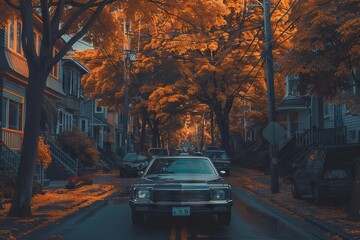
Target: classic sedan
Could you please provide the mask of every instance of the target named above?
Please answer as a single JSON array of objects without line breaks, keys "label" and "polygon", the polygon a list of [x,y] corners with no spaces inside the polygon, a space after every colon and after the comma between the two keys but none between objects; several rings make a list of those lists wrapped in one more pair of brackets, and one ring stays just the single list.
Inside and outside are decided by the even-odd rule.
[{"label": "classic sedan", "polygon": [[149,163],[147,157],[144,156],[136,153],[137,152],[128,152],[124,157],[120,163],[119,169],[120,177],[131,176],[138,176],[138,172],[143,171],[144,171],[148,164]]},{"label": "classic sedan", "polygon": [[152,160],[143,174],[131,187],[130,201],[129,202],[132,212],[132,221],[135,225],[144,223],[146,215],[161,214],[176,217],[182,217],[200,215],[212,215],[216,216],[219,223],[223,225],[230,225],[231,217],[231,208],[233,203],[231,197],[231,186],[223,182],[223,178],[219,175],[210,159],[205,157],[189,156],[169,156],[167,157],[158,157]]}]

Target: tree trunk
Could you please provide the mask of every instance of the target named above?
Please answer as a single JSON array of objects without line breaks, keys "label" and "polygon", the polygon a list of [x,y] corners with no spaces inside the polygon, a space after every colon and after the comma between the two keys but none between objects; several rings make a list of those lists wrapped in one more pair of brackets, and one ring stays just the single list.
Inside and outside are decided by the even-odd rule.
[{"label": "tree trunk", "polygon": [[32,215],[31,208],[31,199],[35,166],[35,164],[38,152],[38,140],[40,128],[40,122],[42,101],[45,84],[40,84],[46,81],[47,75],[43,70],[39,69],[33,74],[30,73],[29,80],[29,84],[26,91],[26,109],[25,122],[24,135],[19,167],[16,182],[16,187],[10,210],[8,215],[11,217],[29,217]]},{"label": "tree trunk", "polygon": [[224,116],[224,114],[220,111],[222,110],[215,110],[217,124],[219,128],[221,139],[221,146],[225,151],[229,153],[229,122],[228,120],[229,116]]},{"label": "tree trunk", "polygon": [[356,169],[356,176],[354,180],[354,184],[353,188],[351,201],[350,208],[348,214],[348,219],[355,221],[360,221],[360,165],[359,163]]},{"label": "tree trunk", "polygon": [[146,147],[145,149],[146,139],[146,126],[148,119],[146,110],[143,110],[142,113],[141,131],[140,142],[140,147],[141,151],[145,151]]},{"label": "tree trunk", "polygon": [[210,126],[211,130],[211,145],[213,146],[215,145],[214,132],[214,113],[213,115],[214,111],[214,108],[212,106],[208,106],[210,107],[210,120],[211,128]]}]

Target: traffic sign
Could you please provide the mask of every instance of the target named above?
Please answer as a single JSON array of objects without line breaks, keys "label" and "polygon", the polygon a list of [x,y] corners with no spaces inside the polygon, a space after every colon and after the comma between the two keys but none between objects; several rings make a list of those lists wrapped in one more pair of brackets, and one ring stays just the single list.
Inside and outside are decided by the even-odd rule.
[{"label": "traffic sign", "polygon": [[286,130],[277,122],[270,122],[265,128],[263,131],[263,137],[271,144],[279,144],[286,136]]}]

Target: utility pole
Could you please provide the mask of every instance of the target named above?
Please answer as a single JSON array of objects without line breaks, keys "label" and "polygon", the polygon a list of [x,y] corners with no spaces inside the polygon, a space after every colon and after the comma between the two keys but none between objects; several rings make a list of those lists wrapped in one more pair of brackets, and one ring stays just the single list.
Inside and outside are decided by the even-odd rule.
[{"label": "utility pole", "polygon": [[[274,72],[273,68],[272,47],[272,37],[270,15],[270,0],[263,0],[264,18],[265,47],[266,67],[266,81],[267,85],[268,105],[268,117],[269,123],[277,122],[277,118],[275,110],[275,105],[274,82]],[[278,147],[276,143],[272,142],[270,145],[270,157],[271,179],[271,193],[279,193],[279,184],[277,168],[278,160]]]},{"label": "utility pole", "polygon": [[124,95],[123,126],[122,145],[124,149],[123,155],[127,154],[128,148],[128,125],[129,105],[129,85],[130,83],[129,78],[130,80],[129,71],[129,62],[130,62],[129,58],[129,54],[131,43],[130,33],[131,27],[130,23],[127,22],[125,18],[124,19],[123,25],[124,37],[125,41],[123,47],[123,51],[124,73]]}]

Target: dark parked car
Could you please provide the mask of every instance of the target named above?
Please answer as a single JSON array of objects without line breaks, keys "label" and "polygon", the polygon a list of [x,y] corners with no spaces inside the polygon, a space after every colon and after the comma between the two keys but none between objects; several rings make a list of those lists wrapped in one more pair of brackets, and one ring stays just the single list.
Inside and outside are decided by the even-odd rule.
[{"label": "dark parked car", "polygon": [[205,150],[203,156],[210,158],[213,163],[218,171],[224,171],[226,172],[226,176],[229,176],[231,171],[231,162],[229,157],[225,150]]},{"label": "dark parked car", "polygon": [[148,155],[150,159],[156,156],[168,156],[169,154],[168,150],[165,148],[149,148],[148,151]]},{"label": "dark parked car", "polygon": [[295,172],[292,177],[292,195],[296,198],[301,198],[302,195],[313,195],[314,202],[318,204],[326,197],[331,196],[350,196],[352,192],[353,182],[355,174],[355,167],[360,156],[360,145],[348,145],[346,146],[331,146],[312,149],[302,162],[300,167]]},{"label": "dark parked car", "polygon": [[143,171],[144,171],[146,167],[147,167],[149,162],[146,156],[141,155],[136,153],[137,152],[128,152],[124,157],[120,163],[119,169],[120,175],[120,177],[131,176],[138,176],[138,172]]},{"label": "dark parked car", "polygon": [[175,217],[179,217],[201,215],[216,215],[219,223],[223,225],[228,225],[231,220],[231,209],[232,205],[230,185],[223,182],[223,178],[219,175],[211,161],[207,157],[185,156],[171,156],[167,157],[157,157],[152,160],[140,179],[137,180],[131,187],[130,201],[129,202],[132,212],[132,220],[133,224],[139,224],[144,223],[145,215],[161,214]]}]

